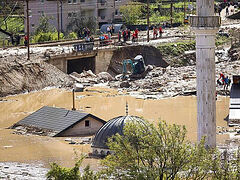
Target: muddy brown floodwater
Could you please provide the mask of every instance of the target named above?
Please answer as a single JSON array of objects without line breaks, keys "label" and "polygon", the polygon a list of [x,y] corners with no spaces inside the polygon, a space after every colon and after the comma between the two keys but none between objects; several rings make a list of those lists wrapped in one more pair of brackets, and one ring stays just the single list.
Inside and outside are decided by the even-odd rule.
[{"label": "muddy brown floodwater", "polygon": [[[51,106],[60,107],[68,109],[72,109],[72,93],[66,90],[60,89],[53,89],[6,97],[1,99],[0,104],[0,162],[30,162],[41,161],[48,167],[49,162],[57,162],[65,166],[72,166],[75,160],[76,154],[86,153],[90,152],[90,145],[71,145],[64,141],[64,138],[56,138],[32,135],[19,135],[13,134],[13,130],[7,128],[43,106]],[[192,141],[195,142],[197,138],[196,101],[196,96],[168,98],[157,100],[144,100],[129,96],[124,93],[119,93],[115,90],[103,88],[89,88],[85,91],[76,93],[76,106],[77,108],[93,114],[105,120],[108,120],[117,116],[125,115],[125,110],[126,102],[128,102],[129,110],[129,114],[142,117],[156,124],[160,120],[164,120],[168,123],[173,124],[186,125],[188,133],[187,134],[187,138]],[[223,120],[228,114],[229,98],[225,97],[219,97],[217,103],[217,126],[227,127],[227,123]],[[83,164],[89,164],[95,170],[99,165],[99,160],[93,159],[86,159]],[[225,135],[218,135],[217,138],[218,143],[222,143],[229,137]]]}]

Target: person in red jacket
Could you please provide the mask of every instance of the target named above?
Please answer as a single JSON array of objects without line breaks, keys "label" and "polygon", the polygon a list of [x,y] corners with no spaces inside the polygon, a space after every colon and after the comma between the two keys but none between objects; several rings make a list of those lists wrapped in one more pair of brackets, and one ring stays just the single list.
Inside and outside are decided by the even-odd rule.
[{"label": "person in red jacket", "polygon": [[135,36],[135,39],[138,40],[138,34],[139,32],[137,27],[134,32]]},{"label": "person in red jacket", "polygon": [[163,31],[162,27],[160,25],[159,29],[159,33],[160,37],[162,37]]},{"label": "person in red jacket", "polygon": [[27,35],[25,35],[24,40],[24,45],[27,46],[28,44],[28,39],[29,39]]}]

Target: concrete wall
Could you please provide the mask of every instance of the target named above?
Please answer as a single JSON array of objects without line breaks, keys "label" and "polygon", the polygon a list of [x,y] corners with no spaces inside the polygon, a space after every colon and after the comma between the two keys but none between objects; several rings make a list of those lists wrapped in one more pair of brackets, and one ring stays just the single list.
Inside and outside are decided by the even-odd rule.
[{"label": "concrete wall", "polygon": [[[86,136],[95,134],[98,130],[102,127],[103,123],[91,117],[87,117],[87,118],[78,123],[74,126],[73,127],[68,129],[62,133],[61,134],[60,136]],[[89,119],[90,125],[89,127],[85,127],[85,121]]]},{"label": "concrete wall", "polygon": [[96,57],[95,62],[95,66],[96,64],[95,70],[96,74],[100,73],[101,72],[107,72],[108,68],[112,58],[113,54],[113,53],[115,49],[106,49],[102,50],[99,50]]},{"label": "concrete wall", "polygon": [[48,60],[48,63],[53,65],[59,69],[60,70],[64,72],[65,73],[67,73],[67,62],[66,58],[62,57],[63,58],[52,59]]}]

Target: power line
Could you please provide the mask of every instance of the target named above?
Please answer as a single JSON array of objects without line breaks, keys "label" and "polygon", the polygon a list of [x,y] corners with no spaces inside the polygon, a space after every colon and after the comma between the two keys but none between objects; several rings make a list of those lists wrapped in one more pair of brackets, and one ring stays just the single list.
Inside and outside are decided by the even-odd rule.
[{"label": "power line", "polygon": [[[3,21],[3,22],[7,20],[8,19],[11,14],[12,16],[12,13],[14,10],[18,2],[16,2],[10,13]],[[1,27],[3,23],[1,25],[0,23],[0,27]]]}]

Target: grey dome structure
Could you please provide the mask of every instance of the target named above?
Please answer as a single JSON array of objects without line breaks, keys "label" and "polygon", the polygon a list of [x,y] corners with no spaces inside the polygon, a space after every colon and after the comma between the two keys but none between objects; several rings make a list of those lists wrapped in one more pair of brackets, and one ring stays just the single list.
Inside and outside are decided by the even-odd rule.
[{"label": "grey dome structure", "polygon": [[123,135],[123,129],[125,124],[130,121],[142,124],[146,124],[145,123],[143,119],[136,116],[120,116],[110,120],[100,128],[96,134],[92,144],[93,154],[98,155],[107,155],[109,152],[110,154],[109,149],[107,145],[108,139],[108,138],[118,133],[118,134]]}]

